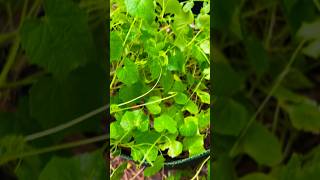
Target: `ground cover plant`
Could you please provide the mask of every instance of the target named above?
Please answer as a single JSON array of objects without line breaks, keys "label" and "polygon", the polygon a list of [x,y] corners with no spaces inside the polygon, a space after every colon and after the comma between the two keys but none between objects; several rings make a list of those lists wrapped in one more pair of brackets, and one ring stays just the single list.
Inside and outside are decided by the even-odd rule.
[{"label": "ground cover plant", "polygon": [[[163,169],[164,163],[196,156],[208,152],[210,145],[210,96],[209,92],[210,78],[210,1],[206,0],[201,1],[155,0],[111,0],[110,9],[110,69],[110,111],[112,118],[110,126],[110,152],[114,158],[121,155],[127,155],[135,162],[138,168],[145,168],[143,174],[149,177]],[[127,168],[125,163],[114,168],[111,163],[110,175],[111,179],[118,179],[123,176],[123,171]],[[191,177],[200,177],[199,173],[205,163],[209,162],[210,156],[207,155],[197,173],[195,170]],[[193,8],[195,3],[199,4],[198,12]],[[204,172],[201,177],[206,178],[209,172]],[[150,167],[143,167],[146,163]]]},{"label": "ground cover plant", "polygon": [[107,137],[104,133],[105,125],[102,120],[105,115],[99,114],[107,109],[104,105],[107,100],[107,87],[106,83],[108,74],[106,59],[106,22],[108,6],[106,0],[24,0],[20,1],[0,0],[0,179],[41,179],[45,180],[52,179],[58,180],[71,179],[106,179],[107,170],[102,151],[102,147]]},{"label": "ground cover plant", "polygon": [[214,75],[212,80],[213,88],[213,136],[212,149],[217,159],[213,163],[213,170],[212,175],[214,180],[229,179],[227,180],[238,179],[246,180],[253,179],[274,179],[281,180],[320,179],[319,146],[320,139],[319,80],[319,39],[320,35],[319,20],[319,1],[315,0],[306,1],[302,0],[264,0],[260,1],[248,0],[226,0],[224,1],[214,1],[213,26],[214,30],[213,53],[214,62],[212,71]]}]

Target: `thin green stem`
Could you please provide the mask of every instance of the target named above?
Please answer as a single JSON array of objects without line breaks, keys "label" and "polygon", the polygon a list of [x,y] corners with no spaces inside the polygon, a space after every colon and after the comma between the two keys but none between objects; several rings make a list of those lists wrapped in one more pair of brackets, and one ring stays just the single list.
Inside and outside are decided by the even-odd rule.
[{"label": "thin green stem", "polygon": [[116,105],[119,107],[130,103],[136,101],[136,100],[141,98],[145,96],[151,92],[158,84],[161,78],[162,74],[162,69],[161,67],[161,71],[157,81],[155,84],[150,90],[143,94],[133,99],[123,103]]},{"label": "thin green stem", "polygon": [[314,3],[318,10],[319,12],[320,10],[320,4],[318,0],[313,0]]},{"label": "thin green stem", "polygon": [[[1,86],[6,83],[7,79],[7,76],[11,68],[15,61],[16,57],[18,53],[20,42],[20,37],[18,36],[17,35],[10,50],[10,52],[8,56],[8,58],[0,75],[0,86]],[[24,21],[26,14],[28,4],[28,0],[25,0],[22,11],[19,25],[18,29],[17,33],[18,32],[22,25]]]},{"label": "thin green stem", "polygon": [[167,0],[165,4],[165,0],[162,0],[163,5],[161,15],[160,15],[163,20],[164,13],[165,15],[165,10],[167,6],[169,1],[168,2]]},{"label": "thin green stem", "polygon": [[12,13],[13,14],[12,12],[11,5],[10,3],[7,3],[6,6],[7,11],[8,15],[8,23],[10,28],[13,29],[14,29],[14,27],[13,22],[14,24],[13,17]]},{"label": "thin green stem", "polygon": [[14,37],[16,36],[17,32],[16,31],[12,32],[3,34],[0,34],[0,45],[10,40]]},{"label": "thin green stem", "polygon": [[[152,145],[148,150],[144,156],[144,157],[140,163],[138,167],[140,167],[146,159],[149,154],[151,151],[151,149],[155,147],[155,146],[158,142],[163,136],[162,134]],[[151,166],[153,166],[153,165],[150,161]]]},{"label": "thin green stem", "polygon": [[194,42],[197,37],[202,31],[200,29],[198,32],[193,38],[187,45],[187,47],[193,43],[193,40]]},{"label": "thin green stem", "polygon": [[274,113],[274,118],[272,126],[272,133],[275,133],[277,128],[279,117],[280,107],[279,102],[276,107],[275,114]]},{"label": "thin green stem", "polygon": [[136,18],[134,18],[133,22],[131,24],[128,32],[122,45],[123,46],[125,46],[127,40],[134,25],[136,21]]},{"label": "thin green stem", "polygon": [[121,62],[117,63],[116,69],[111,82],[110,84],[110,88],[111,90],[114,83],[115,83],[116,77],[116,71],[118,68],[120,64],[120,63]]},{"label": "thin green stem", "polygon": [[21,154],[9,156],[1,160],[0,164],[4,164],[5,163],[13,160],[27,157],[52,152],[60,150],[67,149],[84,145],[93,143],[107,140],[109,137],[109,135],[101,135],[99,136],[82,140],[69,143],[62,144],[44,148],[32,151],[26,152],[21,153]]},{"label": "thin green stem", "polygon": [[32,84],[36,82],[38,77],[39,77],[45,74],[44,72],[39,72],[41,73],[37,73],[30,76],[24,79],[14,82],[13,82],[2,84],[2,86],[0,86],[0,89],[5,89],[14,88],[18,87]]},{"label": "thin green stem", "polygon": [[267,37],[265,43],[266,50],[267,49],[271,48],[270,47],[270,43],[272,38],[274,26],[276,21],[276,7],[275,5],[272,9],[272,12],[270,24],[268,31]]},{"label": "thin green stem", "polygon": [[200,86],[202,82],[205,77],[205,76],[204,74],[195,88],[193,92],[190,96],[188,102],[194,94],[198,89]]},{"label": "thin green stem", "polygon": [[116,112],[125,111],[123,110],[133,109],[144,106],[157,103],[171,98],[177,95],[177,93],[176,93],[172,95],[158,100],[142,104],[134,106],[121,109],[117,109],[117,110],[111,112],[111,114]]},{"label": "thin green stem", "polygon": [[17,35],[14,41],[9,53],[8,58],[0,75],[0,86],[1,86],[6,83],[7,76],[12,66],[13,65],[16,58],[17,53],[18,53],[20,43],[20,39]]},{"label": "thin green stem", "polygon": [[254,16],[259,13],[266,10],[267,9],[275,5],[277,3],[275,2],[276,3],[271,3],[266,6],[258,7],[260,8],[255,8],[254,10],[243,13],[242,16],[244,18],[246,18]]},{"label": "thin green stem", "polygon": [[305,42],[305,40],[302,40],[296,49],[291,57],[291,58],[288,63],[284,69],[278,77],[275,83],[271,89],[267,96],[258,108],[256,112],[254,114],[250,119],[246,126],[240,134],[237,141],[235,143],[231,149],[229,154],[231,157],[235,155],[235,152],[238,147],[239,144],[252,124],[255,120],[258,115],[262,110],[273,95],[274,93],[281,84],[281,83],[289,71],[298,54],[302,48]]},{"label": "thin green stem", "polygon": [[284,149],[283,154],[283,159],[286,159],[288,156],[290,152],[290,148],[291,149],[295,139],[296,139],[297,135],[297,133],[295,132],[291,133],[290,132],[289,140],[287,140],[287,143]]},{"label": "thin green stem", "polygon": [[201,49],[200,50],[201,53],[208,63],[210,66],[210,62],[207,56],[200,47],[196,47]]},{"label": "thin green stem", "polygon": [[193,180],[197,178],[201,171],[204,165],[210,158],[210,156],[208,156],[202,163],[200,167],[198,169],[196,173],[191,180]]},{"label": "thin green stem", "polygon": [[38,9],[41,4],[42,0],[35,0],[35,3],[34,1],[33,5],[30,10],[28,14],[26,15],[29,17],[30,17],[34,16],[37,11],[38,11]]},{"label": "thin green stem", "polygon": [[24,22],[26,16],[28,5],[28,0],[25,0],[24,6],[23,7],[21,16],[19,25],[18,29],[22,29],[21,28]]},{"label": "thin green stem", "polygon": [[28,141],[34,140],[39,138],[53,134],[63,130],[79,123],[84,121],[85,120],[98,114],[106,111],[108,107],[108,105],[105,105],[101,107],[90,112],[79,117],[68,122],[57,126],[46,130],[29,135],[25,137],[25,140]]}]

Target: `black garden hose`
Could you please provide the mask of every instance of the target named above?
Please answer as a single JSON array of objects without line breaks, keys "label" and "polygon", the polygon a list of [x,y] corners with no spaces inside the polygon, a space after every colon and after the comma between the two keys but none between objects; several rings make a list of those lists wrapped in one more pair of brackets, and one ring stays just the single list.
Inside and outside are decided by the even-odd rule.
[{"label": "black garden hose", "polygon": [[[200,162],[206,158],[210,155],[210,149],[209,149],[202,153],[188,158],[171,161],[168,161],[164,163],[164,167],[169,169],[176,168],[180,168],[196,164]],[[120,157],[124,158],[124,159],[133,161],[133,160],[130,156],[123,154],[121,154]],[[144,162],[143,165],[146,166],[151,166],[148,163]]]}]

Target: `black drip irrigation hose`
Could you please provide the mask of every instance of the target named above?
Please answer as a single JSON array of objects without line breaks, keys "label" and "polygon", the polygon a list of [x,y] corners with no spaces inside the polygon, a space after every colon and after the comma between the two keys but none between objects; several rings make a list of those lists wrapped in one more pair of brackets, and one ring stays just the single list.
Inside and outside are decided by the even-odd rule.
[{"label": "black drip irrigation hose", "polygon": [[[164,163],[164,168],[170,169],[173,168],[179,168],[188,166],[193,165],[208,157],[210,154],[210,149],[209,149],[202,153],[188,158],[171,161],[168,161]],[[131,157],[127,155],[121,154],[120,157],[122,157],[124,159],[134,161]],[[144,162],[143,165],[146,166],[151,166],[148,163]]]}]

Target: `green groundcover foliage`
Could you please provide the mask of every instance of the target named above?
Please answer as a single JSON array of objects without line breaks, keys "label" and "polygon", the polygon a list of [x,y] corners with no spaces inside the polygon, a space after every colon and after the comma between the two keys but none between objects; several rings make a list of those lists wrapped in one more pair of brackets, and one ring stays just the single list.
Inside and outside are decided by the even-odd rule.
[{"label": "green groundcover foliage", "polygon": [[102,148],[107,136],[103,134],[105,126],[102,126],[103,115],[98,113],[104,112],[108,93],[106,83],[108,75],[106,57],[106,22],[108,6],[106,0],[82,0],[78,1],[66,0],[24,0],[20,1],[0,0],[0,65],[1,69],[0,80],[0,179],[20,179],[24,180],[37,179],[49,180],[94,179],[106,179],[107,170]]},{"label": "green groundcover foliage", "polygon": [[248,180],[289,180],[320,179],[319,151],[320,129],[319,88],[320,28],[320,0],[263,0],[259,1],[249,0],[231,0],[219,1],[213,1],[213,17],[212,15],[213,39],[213,77],[212,81],[213,89],[213,131],[211,147],[214,154],[213,170],[211,176],[216,180],[231,180],[235,179]]},{"label": "green groundcover foliage", "polygon": [[[210,148],[209,141],[204,141],[210,137],[210,94],[209,90],[210,80],[210,1],[206,0],[202,1],[199,14],[192,11],[195,2],[193,0],[181,2],[177,0],[112,0],[110,8],[111,17],[110,28],[111,57],[110,92],[112,121],[110,125],[110,136],[111,154],[116,157],[122,154],[128,155],[135,161],[138,166],[146,163],[151,165],[144,170],[144,176],[152,176],[162,169],[164,162],[191,157],[201,154]],[[111,172],[111,178],[118,176],[117,169]]]}]

